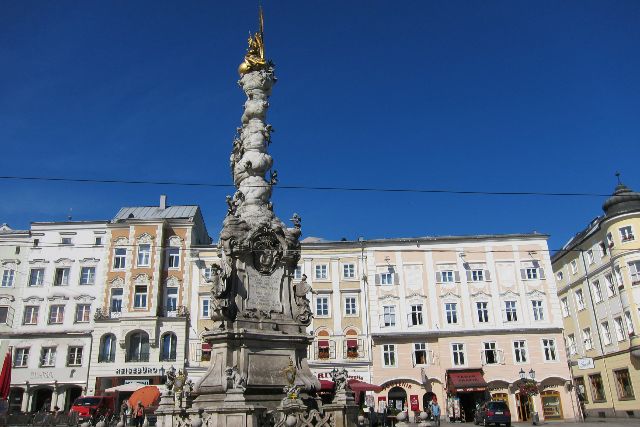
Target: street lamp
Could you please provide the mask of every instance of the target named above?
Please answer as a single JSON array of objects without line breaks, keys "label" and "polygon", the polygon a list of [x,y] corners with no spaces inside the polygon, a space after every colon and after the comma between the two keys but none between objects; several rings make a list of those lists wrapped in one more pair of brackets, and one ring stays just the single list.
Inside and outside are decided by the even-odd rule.
[{"label": "street lamp", "polygon": [[535,372],[532,368],[529,372],[529,377],[530,375],[531,380],[535,380]]},{"label": "street lamp", "polygon": [[521,368],[519,372],[520,379],[523,380],[525,379],[525,375],[526,375],[525,371]]}]

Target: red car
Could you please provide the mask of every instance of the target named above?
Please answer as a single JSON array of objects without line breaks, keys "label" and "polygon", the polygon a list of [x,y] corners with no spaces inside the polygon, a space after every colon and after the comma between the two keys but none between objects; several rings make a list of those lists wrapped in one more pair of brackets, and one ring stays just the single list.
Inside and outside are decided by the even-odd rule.
[{"label": "red car", "polygon": [[77,398],[73,403],[70,412],[76,412],[78,415],[79,421],[85,421],[91,419],[96,422],[103,416],[107,418],[112,416],[115,410],[115,401],[114,396],[108,396],[85,396]]}]

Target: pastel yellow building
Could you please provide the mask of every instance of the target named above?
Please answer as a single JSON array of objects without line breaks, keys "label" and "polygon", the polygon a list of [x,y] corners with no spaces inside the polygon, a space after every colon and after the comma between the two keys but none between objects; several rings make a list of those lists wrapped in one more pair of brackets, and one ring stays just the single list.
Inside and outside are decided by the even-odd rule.
[{"label": "pastel yellow building", "polygon": [[634,192],[624,185],[619,183],[612,196],[603,203],[604,214],[596,218],[584,229],[578,233],[552,258],[553,268],[557,283],[565,332],[565,341],[575,385],[587,417],[639,417],[640,405],[636,393],[640,393],[640,338],[637,331],[640,326],[640,240],[636,236],[640,229],[640,193]]}]

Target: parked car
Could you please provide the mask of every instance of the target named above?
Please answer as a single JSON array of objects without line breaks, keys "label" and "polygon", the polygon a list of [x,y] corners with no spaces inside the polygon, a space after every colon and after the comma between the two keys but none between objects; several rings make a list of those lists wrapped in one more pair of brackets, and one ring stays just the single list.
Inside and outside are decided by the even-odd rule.
[{"label": "parked car", "polygon": [[91,419],[96,423],[99,418],[103,416],[107,418],[111,417],[114,413],[115,409],[115,400],[114,396],[104,395],[106,396],[85,396],[77,398],[73,403],[70,412],[74,412],[78,414],[78,420],[81,422]]},{"label": "parked car", "polygon": [[479,404],[474,416],[474,424],[477,425],[482,424],[487,427],[490,424],[495,424],[496,426],[500,424],[505,424],[505,426],[510,427],[511,425],[511,414],[507,404],[501,401],[490,401]]}]

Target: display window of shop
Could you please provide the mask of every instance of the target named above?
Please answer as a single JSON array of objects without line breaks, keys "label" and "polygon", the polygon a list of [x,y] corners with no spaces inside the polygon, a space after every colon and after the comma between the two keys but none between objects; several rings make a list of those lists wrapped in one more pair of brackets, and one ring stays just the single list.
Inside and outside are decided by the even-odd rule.
[{"label": "display window of shop", "polygon": [[630,400],[635,398],[634,393],[633,387],[630,376],[629,369],[621,369],[619,370],[615,370],[614,374],[618,396],[620,400]]},{"label": "display window of shop", "polygon": [[606,397],[604,387],[602,379],[601,374],[593,374],[589,375],[589,379],[592,397],[594,403],[599,402],[606,402]]},{"label": "display window of shop", "polygon": [[544,418],[549,419],[563,419],[561,400],[559,392],[552,390],[547,390],[540,393],[543,407]]},{"label": "display window of shop", "polygon": [[491,400],[494,401],[500,401],[504,402],[508,404],[508,394],[506,393],[494,393],[492,394],[491,395]]},{"label": "display window of shop", "polygon": [[588,395],[586,391],[586,386],[585,382],[584,377],[575,377],[575,382],[577,390],[578,397],[582,403],[588,403]]}]

